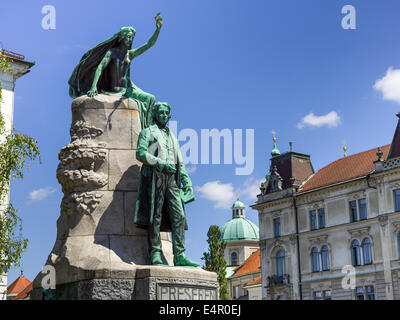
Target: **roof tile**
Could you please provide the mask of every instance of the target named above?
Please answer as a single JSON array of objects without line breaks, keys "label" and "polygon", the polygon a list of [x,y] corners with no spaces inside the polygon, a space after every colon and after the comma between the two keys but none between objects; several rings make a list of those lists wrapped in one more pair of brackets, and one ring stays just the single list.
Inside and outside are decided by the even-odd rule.
[{"label": "roof tile", "polygon": [[[375,148],[370,150],[359,153],[339,159],[332,163],[321,169],[307,181],[305,183],[300,189],[300,193],[316,189],[338,183],[343,182],[360,177],[365,176],[374,170],[374,162],[377,161],[377,157],[376,153],[379,148]],[[386,160],[391,144],[381,147],[383,154],[383,158]]]},{"label": "roof tile", "polygon": [[7,287],[7,294],[17,294],[21,292],[30,284],[31,284],[31,281],[30,281],[26,278],[24,276],[20,276],[12,283]]},{"label": "roof tile", "polygon": [[256,272],[260,271],[260,249],[256,251],[245,260],[242,265],[235,269],[235,273],[231,276],[245,275],[244,274]]},{"label": "roof tile", "polygon": [[33,288],[33,283],[30,283],[26,288],[22,290],[19,294],[11,299],[12,300],[21,300],[25,299],[29,297],[31,292]]}]

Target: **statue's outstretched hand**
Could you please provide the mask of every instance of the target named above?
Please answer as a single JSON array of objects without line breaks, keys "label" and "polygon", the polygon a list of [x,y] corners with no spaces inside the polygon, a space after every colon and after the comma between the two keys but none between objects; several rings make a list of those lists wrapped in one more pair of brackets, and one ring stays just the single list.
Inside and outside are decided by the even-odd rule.
[{"label": "statue's outstretched hand", "polygon": [[87,92],[87,96],[92,97],[97,95],[98,93],[97,88],[93,88]]},{"label": "statue's outstretched hand", "polygon": [[156,24],[156,28],[159,29],[162,27],[162,20],[163,20],[161,16],[160,17],[160,13],[156,13],[158,14],[155,17]]}]

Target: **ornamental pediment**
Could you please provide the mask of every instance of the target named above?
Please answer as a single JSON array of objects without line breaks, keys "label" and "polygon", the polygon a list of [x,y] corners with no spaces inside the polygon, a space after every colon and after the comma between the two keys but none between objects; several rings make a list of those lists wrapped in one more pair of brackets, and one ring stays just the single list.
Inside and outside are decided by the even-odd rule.
[{"label": "ornamental pediment", "polygon": [[355,229],[347,230],[350,234],[352,239],[353,238],[357,238],[365,236],[369,236],[370,234],[370,226],[366,226],[368,227],[364,227]]},{"label": "ornamental pediment", "polygon": [[320,236],[309,237],[308,239],[311,245],[319,245],[327,243],[328,235],[322,235]]},{"label": "ornamental pediment", "polygon": [[281,216],[281,212],[283,211],[280,210],[276,210],[278,211],[275,211],[271,213],[271,217],[274,219],[279,217]]},{"label": "ornamental pediment", "polygon": [[364,198],[366,198],[366,196],[365,191],[360,191],[362,192],[358,192],[350,194],[348,197],[349,200],[356,200]]}]

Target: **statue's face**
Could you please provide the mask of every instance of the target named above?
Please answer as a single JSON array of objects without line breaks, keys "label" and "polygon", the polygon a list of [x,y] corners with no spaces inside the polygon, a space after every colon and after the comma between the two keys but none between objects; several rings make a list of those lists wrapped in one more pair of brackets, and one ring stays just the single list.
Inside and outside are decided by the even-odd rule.
[{"label": "statue's face", "polygon": [[156,114],[156,118],[158,123],[163,126],[165,126],[168,121],[170,117],[170,112],[168,107],[163,105],[158,108],[158,113]]},{"label": "statue's face", "polygon": [[134,34],[133,32],[127,32],[122,34],[122,39],[125,45],[129,48],[131,48],[132,43],[135,35]]}]

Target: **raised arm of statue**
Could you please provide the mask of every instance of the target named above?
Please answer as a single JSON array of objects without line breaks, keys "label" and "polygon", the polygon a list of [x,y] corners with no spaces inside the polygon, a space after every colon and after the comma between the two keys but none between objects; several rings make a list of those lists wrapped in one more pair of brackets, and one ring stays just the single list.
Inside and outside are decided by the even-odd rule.
[{"label": "raised arm of statue", "polygon": [[112,51],[108,50],[104,57],[101,61],[96,70],[93,81],[91,89],[87,92],[88,97],[92,97],[98,94],[97,85],[99,79],[103,70],[106,68],[109,63],[111,59],[111,52]]},{"label": "raised arm of statue", "polygon": [[157,40],[160,30],[162,26],[162,18],[159,12],[155,17],[156,25],[156,29],[154,33],[147,43],[135,49],[130,50],[129,53],[129,57],[131,60],[136,57],[140,55],[153,46]]}]

